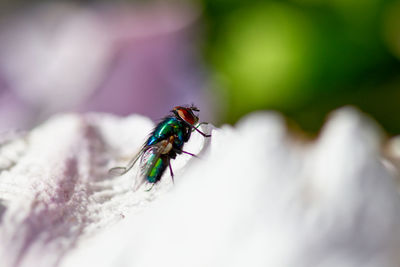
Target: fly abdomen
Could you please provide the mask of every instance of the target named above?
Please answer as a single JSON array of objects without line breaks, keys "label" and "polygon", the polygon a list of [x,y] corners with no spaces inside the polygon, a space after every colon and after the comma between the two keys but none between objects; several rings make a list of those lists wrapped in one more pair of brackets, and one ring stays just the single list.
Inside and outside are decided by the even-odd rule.
[{"label": "fly abdomen", "polygon": [[151,183],[155,183],[159,181],[161,177],[168,165],[169,159],[167,155],[159,153],[159,149],[155,147],[149,147],[144,153],[141,159],[140,164],[140,175],[144,177],[147,181]]}]

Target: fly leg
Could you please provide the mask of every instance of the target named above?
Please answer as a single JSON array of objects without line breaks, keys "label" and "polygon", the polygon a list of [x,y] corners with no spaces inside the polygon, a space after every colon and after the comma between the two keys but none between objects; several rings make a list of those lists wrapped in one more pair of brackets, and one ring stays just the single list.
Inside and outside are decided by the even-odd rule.
[{"label": "fly leg", "polygon": [[198,158],[198,156],[189,152],[184,151],[182,150],[181,152],[192,156]]},{"label": "fly leg", "polygon": [[173,148],[174,152],[178,154],[184,153],[194,157],[198,158],[198,156],[192,153],[186,151],[175,149],[177,148]]},{"label": "fly leg", "polygon": [[192,131],[196,131],[198,132],[205,137],[211,137],[211,135],[208,135],[199,130],[198,127],[204,124],[208,124],[208,122],[202,122],[200,123],[195,127],[192,128]]},{"label": "fly leg", "polygon": [[169,168],[172,180],[173,184],[174,182],[174,173],[173,173],[170,161],[167,163],[169,164]]},{"label": "fly leg", "polygon": [[208,124],[208,122],[202,122],[197,125],[197,126],[192,128],[192,131],[196,131],[198,132],[205,137],[211,137],[211,135],[208,135],[199,130],[198,127],[199,127],[204,124]]},{"label": "fly leg", "polygon": [[204,133],[196,128],[192,128],[201,134],[202,136],[207,137],[211,137],[211,135],[207,134]]},{"label": "fly leg", "polygon": [[194,126],[192,130],[193,132],[195,128],[197,128],[196,129],[202,125],[206,125],[210,123],[207,122],[202,122],[200,123],[195,127]]}]

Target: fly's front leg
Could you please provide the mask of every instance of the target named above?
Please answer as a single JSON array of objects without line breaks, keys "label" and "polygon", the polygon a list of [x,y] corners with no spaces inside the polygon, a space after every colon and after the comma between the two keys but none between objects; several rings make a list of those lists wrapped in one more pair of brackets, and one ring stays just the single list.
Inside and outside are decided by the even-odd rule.
[{"label": "fly's front leg", "polygon": [[192,131],[196,131],[198,132],[203,136],[207,138],[207,137],[211,137],[211,135],[206,134],[199,130],[198,127],[199,127],[204,124],[209,124],[206,122],[203,122],[199,123],[196,127],[192,127]]},{"label": "fly's front leg", "polygon": [[193,130],[191,131],[193,131],[202,125],[206,125],[210,123],[207,122],[203,122],[199,123],[196,127],[193,127]]},{"label": "fly's front leg", "polygon": [[208,135],[204,133],[196,128],[193,128],[203,136],[207,138],[207,137],[211,137],[211,135]]}]

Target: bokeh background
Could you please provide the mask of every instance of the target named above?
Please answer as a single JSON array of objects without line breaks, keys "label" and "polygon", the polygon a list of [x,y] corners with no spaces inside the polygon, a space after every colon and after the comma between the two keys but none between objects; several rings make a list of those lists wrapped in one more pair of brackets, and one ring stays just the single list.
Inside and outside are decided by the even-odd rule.
[{"label": "bokeh background", "polygon": [[283,113],[305,131],[312,134],[318,132],[327,114],[335,108],[348,104],[356,106],[376,119],[390,135],[400,134],[400,0],[304,0],[270,1],[209,0],[193,1],[52,1],[1,0],[0,6],[0,129],[29,129],[58,112],[108,112],[120,115],[139,113],[157,119],[165,115],[175,104],[194,103],[201,108],[201,118],[214,124],[233,123],[249,112],[261,109],[274,109]]}]

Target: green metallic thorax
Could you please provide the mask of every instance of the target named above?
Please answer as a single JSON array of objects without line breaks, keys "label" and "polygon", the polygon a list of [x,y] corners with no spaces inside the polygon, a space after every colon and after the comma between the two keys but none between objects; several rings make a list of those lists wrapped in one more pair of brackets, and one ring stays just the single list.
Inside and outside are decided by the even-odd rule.
[{"label": "green metallic thorax", "polygon": [[146,145],[149,146],[153,145],[163,140],[167,139],[171,136],[175,136],[174,144],[174,148],[178,149],[178,150],[182,149],[184,143],[188,141],[190,137],[191,131],[189,126],[184,122],[176,118],[171,116],[166,118],[161,122],[157,125],[154,131],[147,141]]}]

